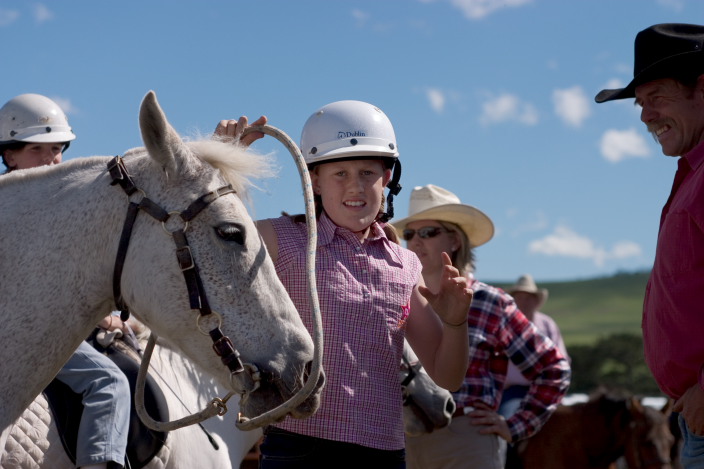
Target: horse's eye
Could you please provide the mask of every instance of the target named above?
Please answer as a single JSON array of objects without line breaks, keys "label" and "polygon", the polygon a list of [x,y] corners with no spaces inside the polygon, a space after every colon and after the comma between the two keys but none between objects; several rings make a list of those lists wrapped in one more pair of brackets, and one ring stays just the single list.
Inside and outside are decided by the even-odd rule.
[{"label": "horse's eye", "polygon": [[230,242],[234,242],[241,245],[244,245],[245,239],[245,230],[241,225],[232,223],[227,223],[215,227],[216,234],[225,241]]}]

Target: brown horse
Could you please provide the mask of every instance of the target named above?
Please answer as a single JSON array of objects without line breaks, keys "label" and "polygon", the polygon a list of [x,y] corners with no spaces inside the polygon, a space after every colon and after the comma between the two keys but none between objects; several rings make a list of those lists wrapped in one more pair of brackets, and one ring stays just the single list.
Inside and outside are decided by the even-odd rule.
[{"label": "brown horse", "polygon": [[560,405],[538,434],[516,445],[524,469],[607,469],[620,458],[624,457],[630,469],[671,469],[670,452],[674,440],[669,428],[668,418],[671,411],[670,401],[660,411],[644,405],[636,397],[620,398],[600,393],[586,402],[568,406]]}]

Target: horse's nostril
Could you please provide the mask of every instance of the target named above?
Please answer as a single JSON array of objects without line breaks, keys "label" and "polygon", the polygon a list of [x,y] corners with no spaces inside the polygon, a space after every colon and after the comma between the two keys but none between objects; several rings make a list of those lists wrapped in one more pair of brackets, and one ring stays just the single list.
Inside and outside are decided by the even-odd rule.
[{"label": "horse's nostril", "polygon": [[445,408],[446,412],[450,415],[453,415],[456,409],[456,404],[455,404],[453,399],[448,399],[446,402]]}]

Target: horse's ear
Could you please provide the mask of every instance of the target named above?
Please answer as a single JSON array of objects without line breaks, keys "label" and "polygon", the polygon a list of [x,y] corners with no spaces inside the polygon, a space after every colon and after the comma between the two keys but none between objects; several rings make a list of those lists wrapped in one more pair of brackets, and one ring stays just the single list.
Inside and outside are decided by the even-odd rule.
[{"label": "horse's ear", "polygon": [[627,404],[627,408],[634,414],[640,414],[644,413],[643,405],[640,399],[636,396],[631,396],[628,400]]},{"label": "horse's ear", "polygon": [[139,121],[143,141],[150,156],[154,159],[170,174],[178,173],[182,159],[190,152],[178,134],[169,123],[157,100],[156,95],[153,91],[149,91],[143,100],[140,108]]}]

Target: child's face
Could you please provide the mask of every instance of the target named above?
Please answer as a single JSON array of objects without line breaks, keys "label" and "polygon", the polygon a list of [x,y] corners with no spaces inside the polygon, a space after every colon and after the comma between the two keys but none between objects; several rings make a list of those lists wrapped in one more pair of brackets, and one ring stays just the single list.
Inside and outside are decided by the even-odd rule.
[{"label": "child's face", "polygon": [[311,174],[314,192],[321,196],[324,210],[334,223],[358,234],[361,240],[367,235],[368,229],[377,217],[382,203],[383,191],[391,176],[391,170],[385,168],[382,162],[378,160],[342,160],[337,162],[325,163],[318,165]]},{"label": "child's face", "polygon": [[25,169],[48,165],[59,164],[62,159],[63,143],[48,143],[30,142],[20,149],[16,150],[5,150],[5,159],[10,167],[14,169]]}]

